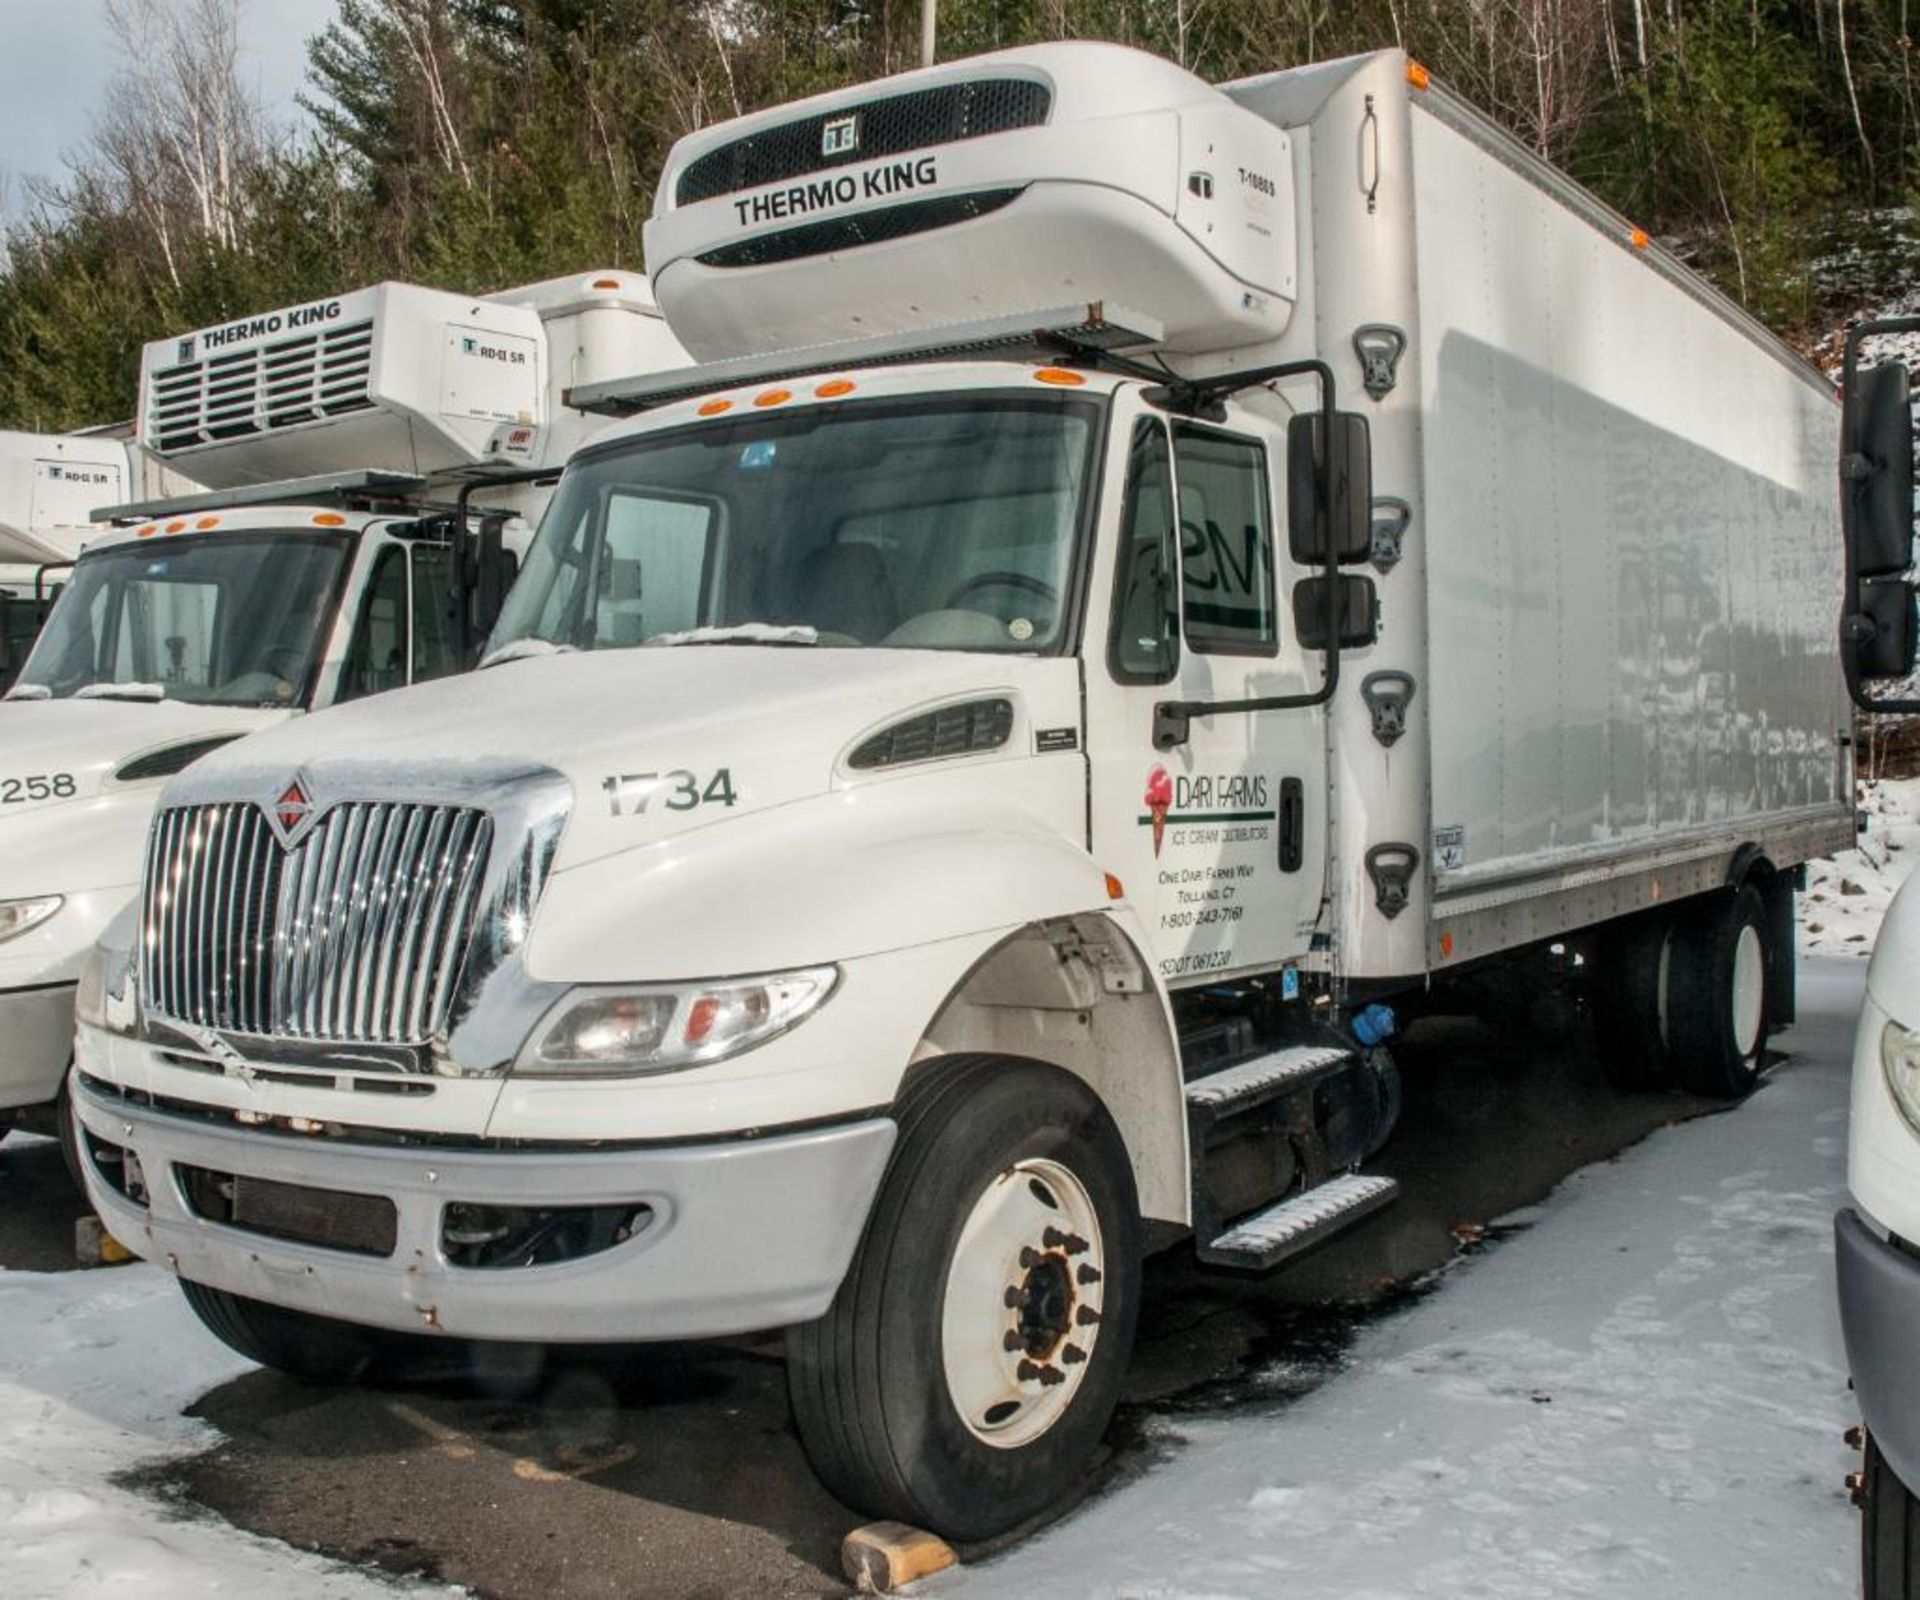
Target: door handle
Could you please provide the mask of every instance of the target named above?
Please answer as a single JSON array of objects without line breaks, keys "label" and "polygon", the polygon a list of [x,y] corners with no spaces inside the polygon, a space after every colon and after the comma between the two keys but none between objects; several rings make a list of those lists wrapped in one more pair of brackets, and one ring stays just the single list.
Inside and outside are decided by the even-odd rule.
[{"label": "door handle", "polygon": [[1305,810],[1303,781],[1295,777],[1286,777],[1280,783],[1278,814],[1278,862],[1281,872],[1292,873],[1301,870],[1304,860]]}]

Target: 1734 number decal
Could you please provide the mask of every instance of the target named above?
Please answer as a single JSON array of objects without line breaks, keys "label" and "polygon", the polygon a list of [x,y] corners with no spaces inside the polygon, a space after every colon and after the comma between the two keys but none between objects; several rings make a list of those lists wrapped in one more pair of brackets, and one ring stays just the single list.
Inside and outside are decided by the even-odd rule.
[{"label": "1734 number decal", "polygon": [[73,774],[58,773],[14,778],[0,778],[0,805],[25,803],[74,797],[77,793],[77,781]]},{"label": "1734 number decal", "polygon": [[689,769],[606,776],[601,783],[613,817],[645,815],[652,803],[672,811],[690,811],[706,805],[735,806],[737,798],[729,768],[721,767],[705,780]]}]

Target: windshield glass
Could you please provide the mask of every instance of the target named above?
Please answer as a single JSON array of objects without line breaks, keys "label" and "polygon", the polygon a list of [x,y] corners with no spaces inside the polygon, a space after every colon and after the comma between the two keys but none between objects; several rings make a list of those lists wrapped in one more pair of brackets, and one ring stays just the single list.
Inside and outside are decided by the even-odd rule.
[{"label": "windshield glass", "polygon": [[303,703],[311,688],[352,545],[349,536],[290,532],[215,536],[118,545],[86,554],[78,562],[22,672],[17,687],[58,698],[123,689],[131,696],[224,705],[289,705]]},{"label": "windshield glass", "polygon": [[1091,478],[1099,408],[1093,401],[981,397],[860,403],[781,414],[757,413],[622,443],[569,468],[494,632],[490,647],[618,648],[648,643],[769,642],[1026,652],[1048,651],[1061,641],[1076,535]]}]

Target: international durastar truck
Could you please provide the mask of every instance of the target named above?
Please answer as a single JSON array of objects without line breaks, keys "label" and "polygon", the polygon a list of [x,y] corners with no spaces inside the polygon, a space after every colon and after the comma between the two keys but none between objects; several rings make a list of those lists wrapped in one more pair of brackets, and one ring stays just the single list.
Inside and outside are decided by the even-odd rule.
[{"label": "international durastar truck", "polygon": [[91,526],[91,514],[97,507],[123,502],[132,496],[188,486],[173,480],[140,447],[106,429],[63,435],[0,431],[0,691],[4,691],[18,671]]},{"label": "international durastar truck", "polygon": [[639,274],[602,271],[473,298],[395,282],[156,342],[144,351],[137,447],[206,487],[187,497],[129,506],[125,486],[110,496],[34,651],[0,710],[0,1122],[50,1126],[71,1052],[73,984],[83,957],[107,920],[134,894],[147,824],[164,781],[213,748],[301,712],[439,676],[462,664],[462,633],[504,590],[508,565],[565,454],[599,421],[559,400],[569,386],[684,360]]},{"label": "international durastar truck", "polygon": [[[1910,878],[1888,907],[1873,951],[1854,1043],[1848,1149],[1849,1204],[1836,1217],[1836,1276],[1848,1364],[1863,1423],[1855,1438],[1865,1460],[1849,1484],[1862,1514],[1862,1589],[1864,1600],[1913,1600],[1920,1595],[1920,1387],[1910,1349],[1920,1318],[1920,882]],[[1920,641],[1914,582],[1915,463],[1911,376],[1900,345],[1910,354],[1920,317],[1866,321],[1849,330],[1844,349],[1840,487],[1846,558],[1840,637],[1846,680],[1859,707],[1873,714],[1920,714],[1915,677]]]},{"label": "international durastar truck", "polygon": [[302,720],[211,755],[168,786],[151,832],[140,904],[110,930],[81,985],[74,1096],[91,1194],[116,1237],[173,1271],[209,1328],[250,1357],[311,1376],[356,1374],[411,1337],[587,1342],[690,1338],[783,1328],[797,1426],[820,1475],[847,1504],[968,1539],[1012,1528],[1082,1476],[1121,1388],[1149,1250],[1189,1235],[1203,1263],[1267,1270],[1390,1202],[1395,1184],[1363,1169],[1397,1116],[1391,1001],[1564,947],[1590,958],[1621,1076],[1742,1094],[1793,1008],[1791,890],[1799,865],[1853,837],[1847,711],[1835,650],[1837,409],[1825,380],[1633,229],[1391,51],[1214,87],[1156,58],[1101,44],[1058,44],[960,61],[701,130],[671,153],[645,241],[654,292],[699,366],[572,395],[624,419],[571,459],[476,674]]}]

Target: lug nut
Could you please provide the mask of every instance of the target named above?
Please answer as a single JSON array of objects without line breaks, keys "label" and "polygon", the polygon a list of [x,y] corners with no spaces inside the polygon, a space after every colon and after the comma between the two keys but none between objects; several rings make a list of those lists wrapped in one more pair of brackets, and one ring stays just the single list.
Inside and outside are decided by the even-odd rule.
[{"label": "lug nut", "polygon": [[1092,1326],[1098,1324],[1101,1320],[1101,1312],[1089,1306],[1080,1305],[1075,1312],[1075,1322],[1080,1326]]},{"label": "lug nut", "polygon": [[1865,1445],[1865,1437],[1863,1425],[1855,1424],[1847,1429],[1843,1436],[1843,1442],[1849,1447],[1855,1450],[1863,1450]]},{"label": "lug nut", "polygon": [[1049,1249],[1060,1249],[1071,1255],[1083,1254],[1089,1247],[1088,1241],[1078,1235],[1064,1232],[1049,1225],[1043,1233],[1043,1242]]},{"label": "lug nut", "polygon": [[1022,1303],[1023,1297],[1020,1287],[1015,1285],[1009,1285],[1005,1290],[1003,1296],[1003,1306],[1008,1309],[1018,1309]]},{"label": "lug nut", "polygon": [[1090,1264],[1081,1264],[1076,1270],[1076,1278],[1078,1283],[1084,1286],[1096,1284],[1102,1282],[1102,1275],[1099,1270]]},{"label": "lug nut", "polygon": [[1087,1353],[1079,1347],[1069,1343],[1062,1349],[1061,1358],[1063,1364],[1079,1364],[1087,1361]]},{"label": "lug nut", "polygon": [[1844,1481],[1852,1504],[1856,1507],[1864,1506],[1865,1499],[1865,1472],[1857,1469],[1847,1474]]},{"label": "lug nut", "polygon": [[1022,1248],[1019,1258],[1019,1264],[1022,1268],[1030,1270],[1039,1264],[1042,1259],[1039,1253],[1034,1250],[1029,1246]]},{"label": "lug nut", "polygon": [[1003,1337],[1003,1349],[1010,1354],[1024,1348],[1024,1340],[1015,1330],[1007,1330]]}]

